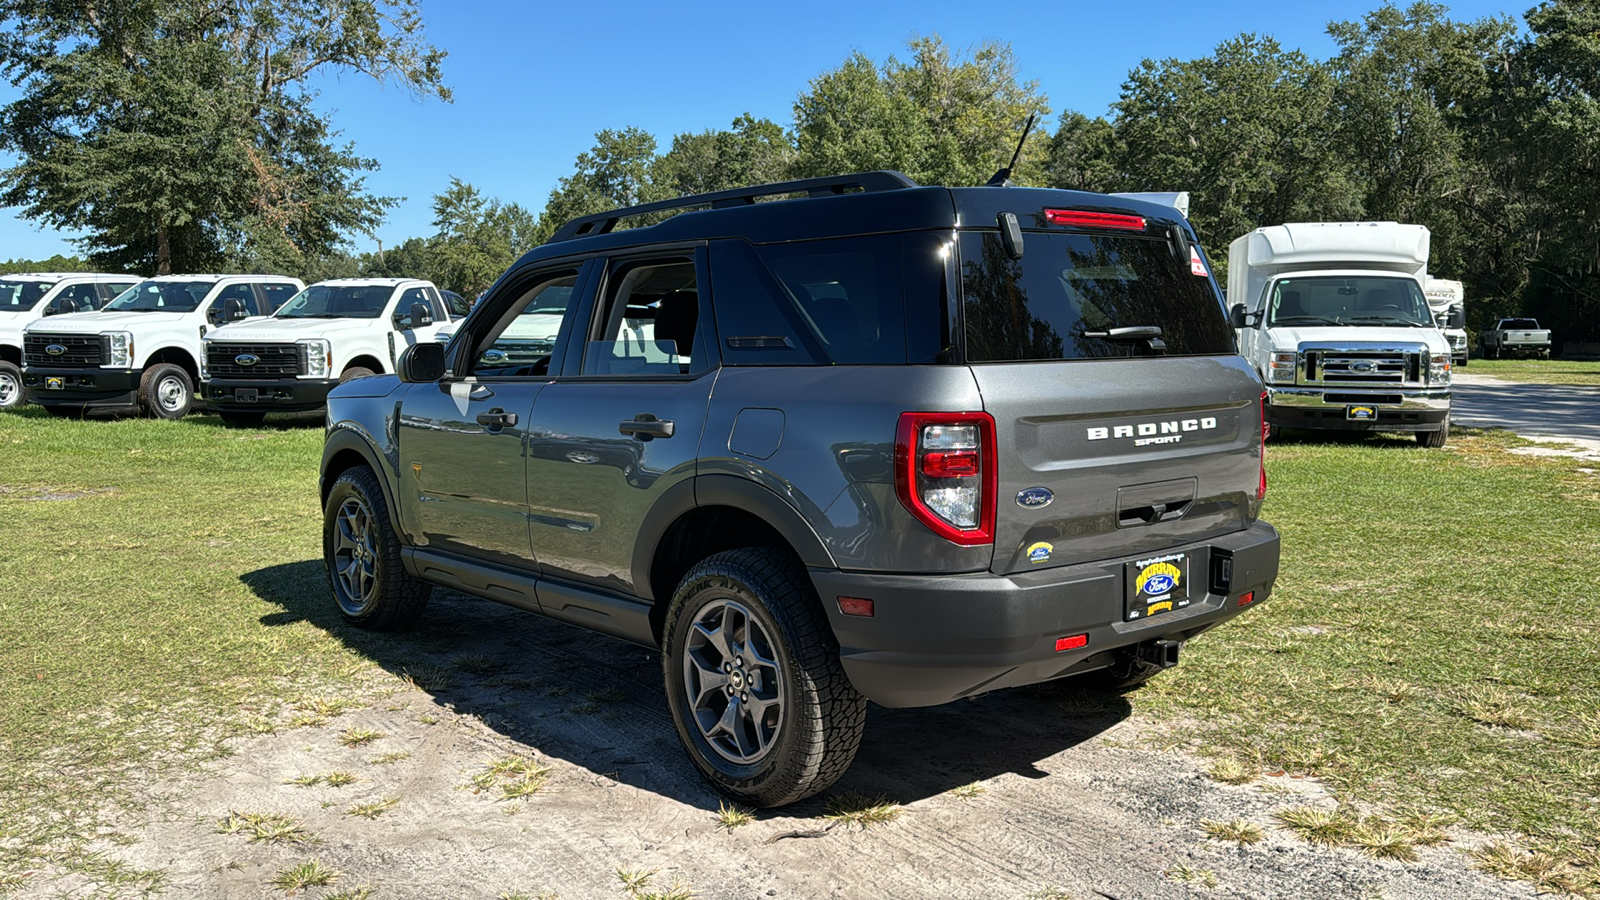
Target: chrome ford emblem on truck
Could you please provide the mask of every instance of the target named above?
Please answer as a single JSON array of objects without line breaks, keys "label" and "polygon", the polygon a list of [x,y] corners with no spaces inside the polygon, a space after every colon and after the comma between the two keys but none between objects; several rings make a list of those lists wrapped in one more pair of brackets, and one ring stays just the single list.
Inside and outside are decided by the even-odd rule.
[{"label": "chrome ford emblem on truck", "polygon": [[1375,363],[1366,361],[1352,363],[1349,367],[1352,372],[1366,374],[1370,374],[1376,372],[1378,367]]},{"label": "chrome ford emblem on truck", "polygon": [[59,356],[64,354],[68,351],[65,346],[58,344],[50,344],[45,349],[46,353],[53,356]]},{"label": "chrome ford emblem on truck", "polygon": [[259,358],[255,355],[246,353],[237,355],[234,359],[234,362],[241,367],[249,367],[253,366],[259,362]]}]

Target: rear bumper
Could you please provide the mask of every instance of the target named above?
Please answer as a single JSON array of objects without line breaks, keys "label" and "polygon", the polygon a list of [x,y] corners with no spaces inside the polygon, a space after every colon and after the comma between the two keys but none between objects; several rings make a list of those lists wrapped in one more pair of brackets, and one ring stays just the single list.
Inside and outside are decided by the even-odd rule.
[{"label": "rear bumper", "polygon": [[[1268,423],[1277,427],[1350,431],[1399,431],[1426,432],[1439,430],[1448,417],[1450,406],[1450,389],[1404,390],[1345,389],[1325,387],[1269,387],[1266,414]],[[1371,418],[1350,418],[1349,409],[1360,406],[1372,407],[1374,414]]]},{"label": "rear bumper", "polygon": [[[318,380],[294,378],[275,379],[207,379],[201,392],[210,410],[225,412],[292,412],[316,410],[325,406],[329,392],[338,385],[338,380]],[[255,392],[255,401],[239,401],[238,389]]]},{"label": "rear bumper", "polygon": [[[1125,558],[1008,576],[980,573],[957,575],[882,575],[815,569],[810,570],[839,643],[844,667],[856,689],[875,702],[888,707],[931,706],[1001,688],[1030,684],[1111,666],[1121,650],[1155,639],[1186,640],[1266,600],[1277,575],[1280,537],[1268,523],[1258,522],[1249,529],[1207,542],[1171,548],[1202,564],[1191,568],[1191,605],[1148,619],[1124,621]],[[1203,560],[1230,558],[1232,575],[1225,587],[1210,584]],[[845,616],[839,609],[838,596],[873,599],[873,617]],[[1055,651],[1057,638],[1087,633],[1089,642],[1079,650]],[[1254,602],[1241,609],[1239,595],[1254,591]]]},{"label": "rear bumper", "polygon": [[[137,393],[143,370],[91,368],[42,368],[29,366],[24,371],[23,380],[26,398],[30,402],[46,406],[68,406],[95,409],[124,409],[137,407]],[[60,383],[59,389],[47,386],[56,383]]]}]

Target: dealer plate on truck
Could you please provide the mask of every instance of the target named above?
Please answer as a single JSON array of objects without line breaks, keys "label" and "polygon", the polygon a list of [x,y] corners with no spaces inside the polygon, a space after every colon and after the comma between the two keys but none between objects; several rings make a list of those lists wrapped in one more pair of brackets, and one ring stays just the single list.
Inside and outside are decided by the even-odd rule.
[{"label": "dealer plate on truck", "polygon": [[1347,406],[1347,419],[1352,420],[1376,420],[1378,416],[1377,408],[1372,406],[1359,406]]},{"label": "dealer plate on truck", "polygon": [[234,391],[234,401],[242,403],[255,403],[258,399],[258,389],[247,389],[241,388]]},{"label": "dealer plate on truck", "polygon": [[46,377],[45,382],[46,389],[53,390],[59,390],[64,389],[64,377]]},{"label": "dealer plate on truck", "polygon": [[1174,553],[1126,563],[1125,591],[1126,595],[1125,620],[1130,621],[1147,618],[1189,606],[1189,557],[1187,553]]}]

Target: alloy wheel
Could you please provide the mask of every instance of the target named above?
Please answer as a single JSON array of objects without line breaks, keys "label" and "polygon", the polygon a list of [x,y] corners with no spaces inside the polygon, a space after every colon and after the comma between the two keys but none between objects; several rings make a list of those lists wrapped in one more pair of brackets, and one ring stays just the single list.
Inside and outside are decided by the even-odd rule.
[{"label": "alloy wheel", "polygon": [[691,625],[683,658],[683,680],[692,718],[702,737],[718,755],[735,764],[746,765],[762,760],[774,747],[782,724],[783,703],[782,676],[770,635],[747,607],[732,599],[717,599],[702,608]]},{"label": "alloy wheel", "polygon": [[336,535],[333,553],[333,569],[338,588],[337,601],[348,615],[358,615],[375,600],[377,554],[377,541],[375,524],[370,510],[365,502],[357,497],[349,497],[341,504],[336,517]]}]

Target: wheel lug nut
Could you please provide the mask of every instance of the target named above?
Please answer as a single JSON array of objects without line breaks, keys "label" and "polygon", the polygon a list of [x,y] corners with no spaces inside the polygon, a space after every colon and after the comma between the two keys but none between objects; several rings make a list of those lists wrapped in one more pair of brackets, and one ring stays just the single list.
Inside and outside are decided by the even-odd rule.
[{"label": "wheel lug nut", "polygon": [[747,702],[748,702],[749,698],[747,693],[741,695],[741,700]]},{"label": "wheel lug nut", "polygon": [[731,663],[727,663],[725,662],[723,667],[724,673],[731,673],[733,667]]}]

